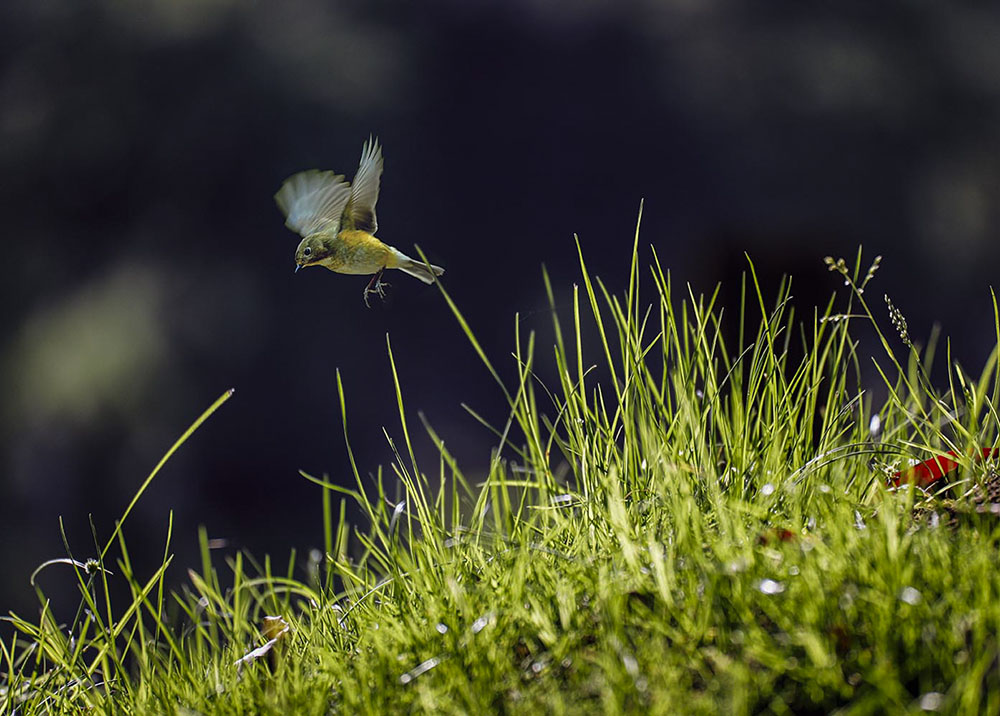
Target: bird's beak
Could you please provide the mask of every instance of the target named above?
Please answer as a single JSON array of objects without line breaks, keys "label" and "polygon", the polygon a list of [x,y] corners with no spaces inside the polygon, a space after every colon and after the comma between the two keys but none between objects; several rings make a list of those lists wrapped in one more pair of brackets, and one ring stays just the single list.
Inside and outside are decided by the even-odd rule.
[{"label": "bird's beak", "polygon": [[296,267],[294,273],[297,273],[299,269],[303,268],[302,267],[302,264],[296,264]]}]

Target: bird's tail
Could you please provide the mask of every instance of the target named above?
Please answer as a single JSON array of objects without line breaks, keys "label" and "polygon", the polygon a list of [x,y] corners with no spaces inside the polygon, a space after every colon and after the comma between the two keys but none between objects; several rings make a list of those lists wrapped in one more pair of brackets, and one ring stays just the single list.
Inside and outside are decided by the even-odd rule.
[{"label": "bird's tail", "polygon": [[445,272],[443,268],[435,265],[429,265],[409,257],[396,250],[398,264],[396,268],[428,284],[434,283],[436,277],[441,275]]}]

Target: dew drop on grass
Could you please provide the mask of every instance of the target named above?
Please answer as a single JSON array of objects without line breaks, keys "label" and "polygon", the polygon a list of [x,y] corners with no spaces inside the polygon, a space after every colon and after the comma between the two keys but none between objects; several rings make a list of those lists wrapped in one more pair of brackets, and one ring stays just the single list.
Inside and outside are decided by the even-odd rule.
[{"label": "dew drop on grass", "polygon": [[928,711],[938,711],[944,703],[944,695],[940,692],[929,692],[922,695],[919,702],[921,710]]},{"label": "dew drop on grass", "polygon": [[921,593],[916,589],[910,586],[908,586],[901,591],[899,597],[900,600],[912,606],[920,603],[922,599]]},{"label": "dew drop on grass", "polygon": [[493,612],[488,613],[483,615],[475,620],[471,627],[473,634],[477,634],[493,619]]},{"label": "dew drop on grass", "polygon": [[440,663],[442,657],[432,657],[419,665],[410,671],[401,675],[399,678],[400,683],[404,685],[408,684],[421,675],[434,668]]},{"label": "dew drop on grass", "polygon": [[774,595],[779,594],[785,591],[785,586],[781,583],[771,579],[764,579],[759,583],[758,587],[761,592],[768,595]]},{"label": "dew drop on grass", "polygon": [[768,496],[774,493],[776,487],[771,483],[767,483],[762,486],[761,491],[761,495]]},{"label": "dew drop on grass", "polygon": [[749,565],[748,561],[742,557],[727,564],[726,569],[729,574],[737,574],[746,570]]}]

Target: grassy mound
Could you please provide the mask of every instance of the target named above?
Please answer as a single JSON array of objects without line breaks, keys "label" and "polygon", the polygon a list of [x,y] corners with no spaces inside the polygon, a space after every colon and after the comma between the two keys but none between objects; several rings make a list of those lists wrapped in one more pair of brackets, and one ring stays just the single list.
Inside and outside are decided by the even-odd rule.
[{"label": "grassy mound", "polygon": [[[418,435],[394,367],[399,424],[386,430],[395,458],[390,472],[372,477],[351,458],[356,484],[348,489],[308,476],[323,487],[326,551],[308,572],[242,554],[216,567],[203,534],[203,563],[186,588],[168,594],[169,536],[160,568],[140,576],[129,560],[122,522],[91,562],[66,560],[78,574],[82,605],[76,615],[54,615],[42,592],[39,618],[9,617],[18,636],[2,646],[1,713],[139,712],[172,713],[608,712],[710,713],[927,710],[1000,713],[1000,574],[996,568],[997,517],[990,501],[991,464],[971,457],[997,444],[999,373],[996,349],[978,378],[950,365],[948,391],[936,392],[927,378],[929,357],[911,343],[902,315],[889,304],[895,332],[883,333],[864,292],[878,268],[827,260],[848,288],[801,322],[794,320],[787,281],[770,303],[750,270],[736,319],[724,318],[715,298],[677,290],[657,259],[641,269],[636,234],[628,292],[613,296],[580,259],[583,285],[572,289],[572,316],[557,316],[554,287],[545,279],[553,309],[555,344],[537,350],[535,336],[518,334],[514,351],[518,380],[507,386],[447,293],[441,292],[510,408],[479,484],[472,484],[429,424]],[[960,457],[944,503],[934,490],[885,487],[907,457],[923,460],[950,450]],[[858,354],[851,326],[875,332],[885,352],[872,363]],[[412,441],[431,440],[441,456],[435,465],[417,465]],[[344,500],[360,505],[367,522],[354,529],[345,522]],[[861,387],[873,377],[888,397],[878,405]],[[390,481],[402,483],[406,497],[397,504],[388,499]],[[337,375],[345,432],[349,436],[344,383]],[[652,304],[640,304],[640,285],[651,278]],[[115,604],[113,585],[125,583],[132,597]],[[171,449],[226,400],[227,393]]]}]

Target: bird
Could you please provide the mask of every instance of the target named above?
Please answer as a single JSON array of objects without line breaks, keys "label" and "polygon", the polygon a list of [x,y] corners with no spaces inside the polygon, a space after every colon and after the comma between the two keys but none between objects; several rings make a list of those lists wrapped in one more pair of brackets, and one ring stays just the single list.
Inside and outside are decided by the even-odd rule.
[{"label": "bird", "polygon": [[384,300],[388,283],[381,280],[385,269],[398,269],[428,284],[444,273],[444,268],[413,259],[397,249],[384,243],[375,236],[378,227],[375,208],[378,199],[383,163],[382,149],[377,138],[370,136],[363,146],[360,163],[353,182],[346,182],[345,176],[332,171],[310,170],[297,173],[285,180],[275,196],[275,201],[286,219],[285,223],[288,228],[302,236],[295,253],[295,272],[306,266],[322,266],[337,273],[359,275],[374,274],[363,292],[364,303],[369,306],[369,295],[375,294]]}]

